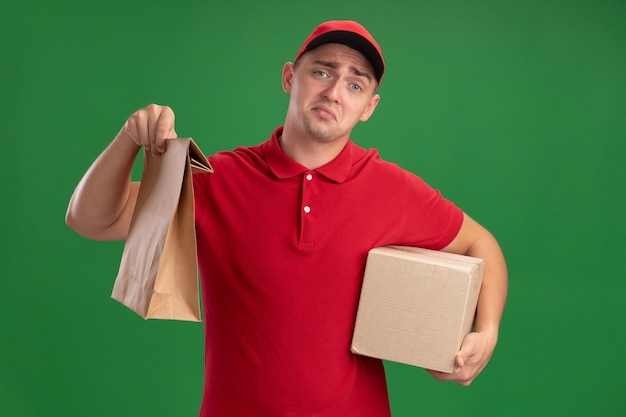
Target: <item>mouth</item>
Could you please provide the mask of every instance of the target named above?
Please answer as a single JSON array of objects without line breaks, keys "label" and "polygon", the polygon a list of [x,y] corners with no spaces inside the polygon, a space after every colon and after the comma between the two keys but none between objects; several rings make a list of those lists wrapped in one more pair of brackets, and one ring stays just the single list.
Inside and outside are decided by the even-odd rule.
[{"label": "mouth", "polygon": [[313,112],[317,114],[320,118],[328,120],[337,120],[337,116],[335,112],[330,108],[326,106],[322,105],[317,105],[312,108]]}]

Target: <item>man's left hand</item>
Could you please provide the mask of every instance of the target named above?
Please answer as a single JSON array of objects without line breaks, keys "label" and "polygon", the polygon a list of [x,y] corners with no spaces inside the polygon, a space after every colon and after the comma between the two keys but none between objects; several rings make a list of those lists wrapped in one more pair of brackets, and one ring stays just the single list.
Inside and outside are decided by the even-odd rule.
[{"label": "man's left hand", "polygon": [[469,334],[464,338],[461,349],[456,356],[456,361],[457,369],[452,373],[447,373],[430,370],[426,370],[439,381],[443,381],[456,382],[464,386],[469,386],[485,367],[489,361],[495,347],[495,343],[490,343],[489,338],[485,334],[474,332]]}]

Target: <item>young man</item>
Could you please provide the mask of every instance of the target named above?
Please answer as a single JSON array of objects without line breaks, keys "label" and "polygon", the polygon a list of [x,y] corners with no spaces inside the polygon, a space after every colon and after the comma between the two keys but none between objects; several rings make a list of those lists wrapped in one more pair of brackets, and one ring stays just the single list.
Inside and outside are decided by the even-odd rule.
[{"label": "young man", "polygon": [[[457,358],[458,369],[453,375],[430,371],[435,378],[467,385],[484,369],[496,345],[500,320],[507,292],[507,271],[499,245],[490,233],[414,175],[380,159],[377,151],[361,149],[349,139],[352,128],[360,121],[367,121],[380,101],[376,91],[386,68],[380,47],[364,27],[353,21],[333,21],[320,24],[303,44],[294,62],[285,64],[282,75],[283,89],[291,96],[284,126],[278,127],[269,139],[258,145],[215,154],[209,158],[215,173],[194,175],[195,210],[205,327],[205,384],[200,416],[390,416],[383,365],[379,360],[351,354],[349,349],[367,253],[372,248],[392,244],[420,246],[483,258],[487,261],[473,332],[466,337]],[[68,225],[90,239],[125,239],[136,199],[139,184],[130,181],[131,167],[141,147],[156,155],[166,152],[164,139],[176,137],[173,111],[167,107],[151,105],[134,113],[84,176],[71,199],[66,219]]]}]

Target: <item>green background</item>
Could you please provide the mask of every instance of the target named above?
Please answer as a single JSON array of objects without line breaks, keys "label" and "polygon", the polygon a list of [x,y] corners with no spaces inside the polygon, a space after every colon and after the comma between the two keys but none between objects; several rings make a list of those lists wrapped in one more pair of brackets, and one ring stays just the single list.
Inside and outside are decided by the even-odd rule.
[{"label": "green background", "polygon": [[483,374],[469,387],[436,382],[420,368],[387,363],[393,416],[591,416],[624,414],[624,393],[626,193],[626,1],[469,1],[345,0],[334,2],[91,1],[1,2],[1,89],[2,259],[0,315],[0,416],[197,416],[202,388],[202,328],[201,324],[143,320],[109,297],[122,250],[122,242],[93,242],[78,236],[63,224],[67,202],[80,177],[133,111],[152,102],[170,105],[176,113],[179,136],[192,136],[206,153],[259,143],[283,122],[288,98],[280,89],[281,70],[316,24],[327,19],[350,18],[364,23],[383,47],[389,69],[380,90],[382,100],[372,119],[355,130],[352,138],[362,146],[379,148],[382,156],[420,175],[496,234],[506,254],[510,272],[510,294],[495,355]]}]

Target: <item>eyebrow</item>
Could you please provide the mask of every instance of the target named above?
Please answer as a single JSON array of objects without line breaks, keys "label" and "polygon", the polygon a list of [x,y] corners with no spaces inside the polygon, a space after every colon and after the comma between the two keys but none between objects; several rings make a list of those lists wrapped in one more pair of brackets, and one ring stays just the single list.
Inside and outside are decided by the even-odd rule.
[{"label": "eyebrow", "polygon": [[[352,65],[349,69],[353,74],[366,78],[370,81],[372,81],[372,77],[370,73],[365,71],[363,71],[353,66]],[[334,61],[316,60],[312,63],[328,67],[333,69],[337,69],[340,65],[336,62]]]}]

